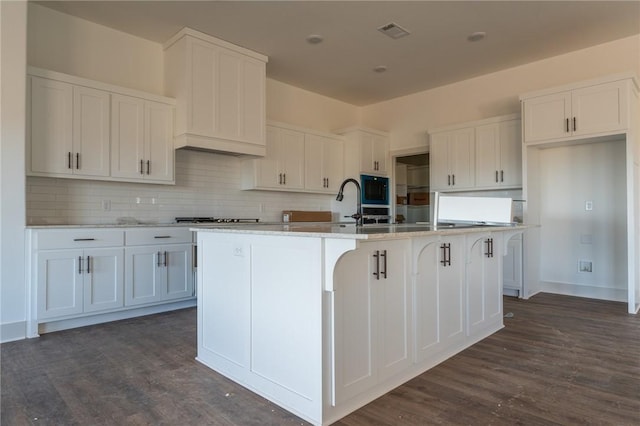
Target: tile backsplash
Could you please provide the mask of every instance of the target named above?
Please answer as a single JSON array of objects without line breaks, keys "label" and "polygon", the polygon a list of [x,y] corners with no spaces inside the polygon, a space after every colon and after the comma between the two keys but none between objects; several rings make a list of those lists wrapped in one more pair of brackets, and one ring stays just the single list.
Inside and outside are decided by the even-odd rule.
[{"label": "tile backsplash", "polygon": [[196,151],[176,150],[176,185],[160,185],[39,177],[27,177],[27,225],[65,224],[114,224],[121,217],[131,217],[144,222],[170,223],[178,216],[202,216],[259,218],[263,221],[281,221],[282,210],[330,210],[334,196],[270,191],[247,191],[241,189],[243,159],[239,157]]}]

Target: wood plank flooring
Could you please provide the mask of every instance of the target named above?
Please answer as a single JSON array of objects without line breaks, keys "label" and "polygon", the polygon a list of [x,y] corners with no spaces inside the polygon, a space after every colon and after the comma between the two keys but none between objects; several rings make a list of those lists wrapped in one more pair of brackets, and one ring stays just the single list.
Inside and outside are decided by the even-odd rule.
[{"label": "wood plank flooring", "polygon": [[[341,426],[384,425],[640,425],[640,316],[627,315],[624,304],[540,293],[527,301],[505,298],[505,313],[512,312],[514,317],[505,319],[504,329],[337,422]],[[1,425],[305,425],[303,421],[196,362],[195,308],[180,311],[48,334],[40,338],[3,344],[0,348],[1,386],[0,421]]]}]

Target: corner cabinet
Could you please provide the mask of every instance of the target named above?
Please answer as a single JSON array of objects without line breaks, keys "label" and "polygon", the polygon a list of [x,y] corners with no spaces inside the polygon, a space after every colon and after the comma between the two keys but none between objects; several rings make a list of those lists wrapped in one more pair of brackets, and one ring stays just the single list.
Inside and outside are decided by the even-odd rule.
[{"label": "corner cabinet", "polygon": [[519,113],[459,124],[429,132],[430,146],[430,186],[432,191],[456,191],[460,190],[521,188],[522,184],[522,148]]},{"label": "corner cabinet", "polygon": [[338,136],[327,134],[282,123],[270,122],[266,129],[267,136],[266,157],[254,159],[245,159],[243,166],[243,189],[274,190],[313,193],[323,193],[332,194],[336,193],[343,178],[343,140]]},{"label": "corner cabinet", "polygon": [[174,100],[167,98],[29,66],[27,143],[26,147],[27,175],[36,176],[173,184],[174,180],[173,117],[174,113]]},{"label": "corner cabinet", "polygon": [[335,132],[342,135],[346,138],[345,149],[345,177],[353,177],[359,179],[359,174],[369,174],[386,176],[388,173],[388,168],[390,152],[390,143],[388,134],[374,129],[355,127],[339,130]]},{"label": "corner cabinet", "polygon": [[200,32],[185,27],[164,45],[165,61],[165,92],[170,96],[177,98],[176,131],[176,148],[188,147],[225,152],[261,156],[265,155],[265,125],[266,117],[265,94],[267,57]]},{"label": "corner cabinet", "polygon": [[628,95],[631,83],[628,76],[618,78],[614,77],[598,84],[594,82],[576,85],[572,90],[554,91],[550,90],[521,96],[524,124],[524,142],[528,144],[604,135],[621,132],[629,127],[630,101]]}]

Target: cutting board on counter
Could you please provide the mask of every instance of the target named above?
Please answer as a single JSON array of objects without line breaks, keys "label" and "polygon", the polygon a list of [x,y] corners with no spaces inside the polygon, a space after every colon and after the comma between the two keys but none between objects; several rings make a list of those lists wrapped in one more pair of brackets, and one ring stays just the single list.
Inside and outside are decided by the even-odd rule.
[{"label": "cutting board on counter", "polygon": [[283,219],[285,222],[288,214],[288,222],[332,222],[332,211],[302,211],[290,210],[288,211],[283,211]]}]

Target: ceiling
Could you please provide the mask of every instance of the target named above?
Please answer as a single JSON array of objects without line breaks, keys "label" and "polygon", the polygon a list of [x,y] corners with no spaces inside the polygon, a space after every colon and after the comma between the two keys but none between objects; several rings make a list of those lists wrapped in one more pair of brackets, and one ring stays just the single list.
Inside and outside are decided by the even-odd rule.
[{"label": "ceiling", "polygon": [[[640,1],[488,1],[50,1],[38,2],[44,6],[162,44],[185,25],[268,56],[267,74],[270,78],[356,105],[361,106],[440,86],[640,33]],[[408,30],[411,35],[394,40],[379,32],[377,28],[392,22]],[[477,31],[487,32],[482,41],[470,42],[466,37]],[[324,42],[310,45],[305,38],[312,34],[322,35]],[[374,67],[387,66],[386,72],[373,72]]]}]

